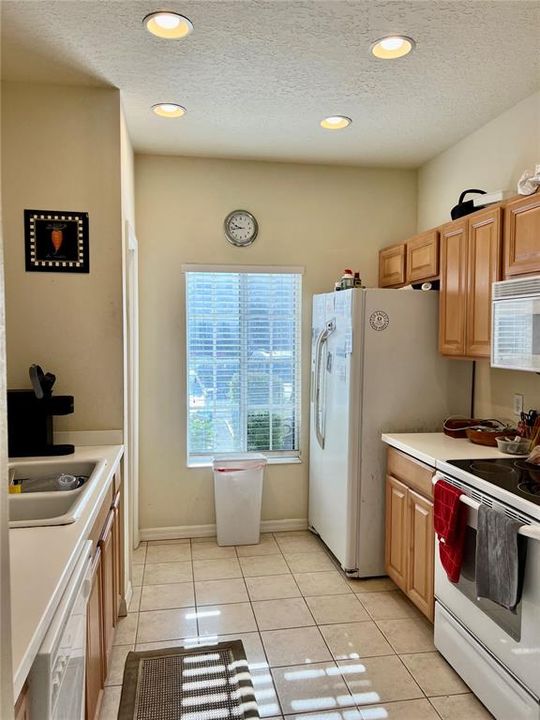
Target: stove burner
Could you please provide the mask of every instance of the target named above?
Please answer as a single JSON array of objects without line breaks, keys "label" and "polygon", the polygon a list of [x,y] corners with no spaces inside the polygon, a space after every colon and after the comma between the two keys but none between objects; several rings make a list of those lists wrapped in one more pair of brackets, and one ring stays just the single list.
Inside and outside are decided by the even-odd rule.
[{"label": "stove burner", "polygon": [[540,476],[540,465],[535,464],[533,463],[529,463],[523,460],[517,460],[514,464],[515,467],[521,470],[524,470],[534,475]]},{"label": "stove burner", "polygon": [[494,465],[493,463],[480,461],[473,461],[470,465],[471,470],[480,477],[487,480],[491,480],[501,476],[508,480],[518,480],[518,473],[514,468],[500,465]]},{"label": "stove burner", "polygon": [[[540,518],[540,465],[529,463],[524,459],[499,457],[491,459],[473,459],[449,460],[448,464],[457,468],[472,476],[471,481],[474,487],[474,476],[507,493],[512,494],[528,505],[536,505],[538,510],[536,517]],[[510,504],[513,500],[509,499],[506,501]]]},{"label": "stove burner", "polygon": [[540,484],[532,480],[530,481],[525,481],[518,484],[518,489],[524,493],[536,497],[540,497]]}]

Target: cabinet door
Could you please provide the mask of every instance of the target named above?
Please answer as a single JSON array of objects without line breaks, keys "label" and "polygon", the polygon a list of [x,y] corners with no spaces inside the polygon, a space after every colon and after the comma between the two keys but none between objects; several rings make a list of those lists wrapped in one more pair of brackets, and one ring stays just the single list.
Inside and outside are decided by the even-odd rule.
[{"label": "cabinet door", "polygon": [[439,230],[431,230],[413,238],[406,243],[406,269],[407,283],[415,283],[420,282],[437,277],[439,273]]},{"label": "cabinet door", "polygon": [[509,278],[517,275],[539,273],[540,269],[540,191],[533,195],[510,202],[505,207],[504,251],[505,261],[505,277]]},{"label": "cabinet door", "polygon": [[99,716],[104,680],[104,672],[103,668],[104,658],[103,645],[102,594],[101,552],[98,547],[95,555],[92,568],[91,583],[91,590],[88,601],[87,610],[86,662],[86,720],[96,720]]},{"label": "cabinet door", "polygon": [[400,245],[392,246],[384,249],[379,252],[379,287],[389,287],[403,285],[406,279],[405,264],[406,260],[405,245],[400,243]]},{"label": "cabinet door", "polygon": [[392,476],[386,476],[386,527],[385,550],[385,565],[387,573],[401,589],[406,590],[407,558],[407,487]]},{"label": "cabinet door", "polygon": [[428,618],[433,622],[434,610],[434,540],[433,517],[433,503],[409,489],[407,497],[407,520],[409,548],[407,578],[407,595]]},{"label": "cabinet door", "polygon": [[26,683],[20,693],[14,708],[14,720],[30,720],[31,717],[30,712],[30,707],[28,691],[28,687]]},{"label": "cabinet door", "polygon": [[116,626],[124,594],[123,581],[124,574],[123,559],[123,511],[122,492],[120,488],[115,495],[112,508],[115,516],[112,531],[114,566],[114,601],[113,612],[114,622]]},{"label": "cabinet door", "polygon": [[501,209],[497,207],[474,215],[469,221],[468,244],[468,272],[466,338],[465,354],[469,357],[490,357],[491,349],[491,313],[492,283],[501,279]]},{"label": "cabinet door", "polygon": [[443,226],[441,230],[441,261],[440,284],[439,317],[439,348],[442,355],[457,356],[465,356],[466,294],[467,250],[467,220],[462,219]]},{"label": "cabinet door", "polygon": [[109,662],[113,639],[115,622],[114,613],[114,609],[116,594],[114,578],[114,567],[115,565],[113,547],[113,528],[115,517],[114,510],[111,509],[98,544],[101,554],[102,599],[103,640],[104,658],[103,681],[106,678],[109,667]]}]

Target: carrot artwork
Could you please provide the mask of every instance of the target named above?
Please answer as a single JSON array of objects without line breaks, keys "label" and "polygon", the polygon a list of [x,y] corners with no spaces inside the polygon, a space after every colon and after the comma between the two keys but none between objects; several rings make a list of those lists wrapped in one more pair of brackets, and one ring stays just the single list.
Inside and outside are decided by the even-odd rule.
[{"label": "carrot artwork", "polygon": [[55,254],[57,254],[63,243],[63,229],[53,229],[51,232],[51,242],[53,246]]}]

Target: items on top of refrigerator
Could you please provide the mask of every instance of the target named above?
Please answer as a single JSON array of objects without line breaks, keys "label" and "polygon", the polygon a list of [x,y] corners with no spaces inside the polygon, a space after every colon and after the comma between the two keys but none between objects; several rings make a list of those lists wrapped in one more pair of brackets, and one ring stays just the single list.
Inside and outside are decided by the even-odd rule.
[{"label": "items on top of refrigerator", "polygon": [[334,290],[336,291],[354,288],[359,288],[363,287],[359,272],[353,272],[350,268],[346,268],[340,280],[335,283]]}]

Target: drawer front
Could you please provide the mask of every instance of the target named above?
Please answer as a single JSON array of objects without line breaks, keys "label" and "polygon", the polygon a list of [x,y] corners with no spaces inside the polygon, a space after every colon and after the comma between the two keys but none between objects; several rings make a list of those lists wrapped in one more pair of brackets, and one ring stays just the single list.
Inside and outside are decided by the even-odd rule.
[{"label": "drawer front", "polygon": [[412,489],[429,498],[433,498],[433,493],[432,478],[435,471],[434,469],[389,446],[387,458],[387,473],[398,479]]}]

